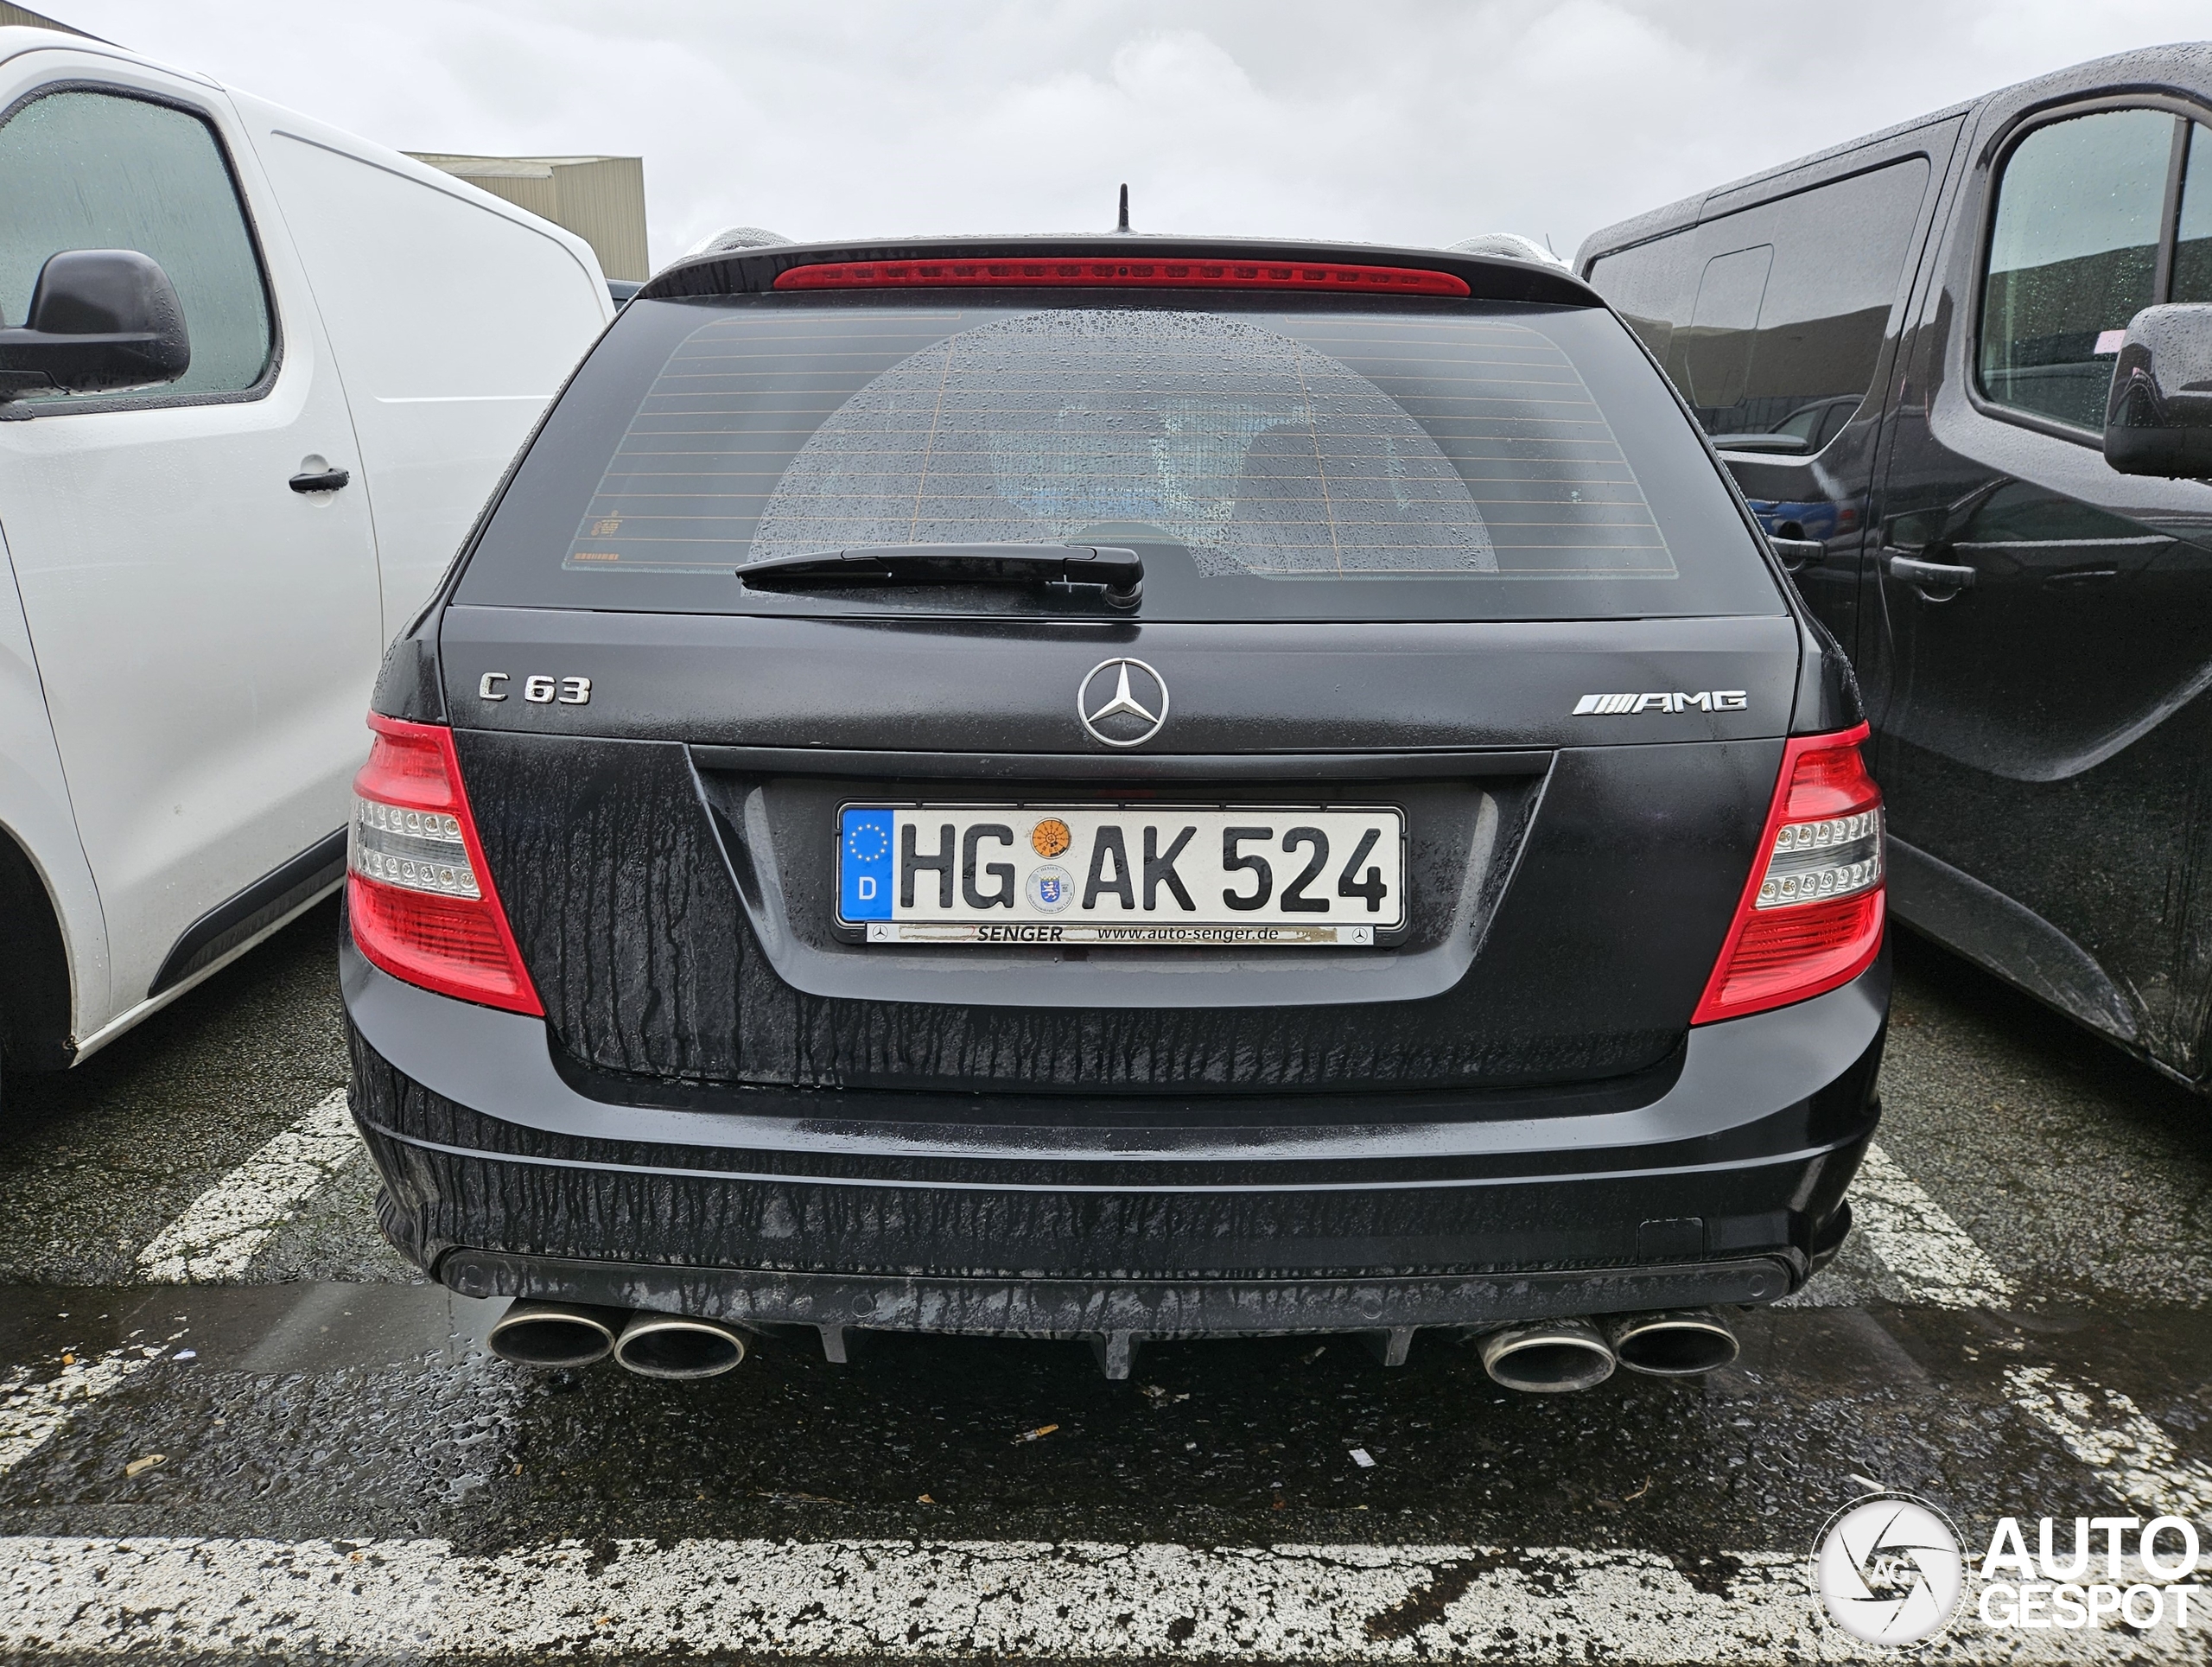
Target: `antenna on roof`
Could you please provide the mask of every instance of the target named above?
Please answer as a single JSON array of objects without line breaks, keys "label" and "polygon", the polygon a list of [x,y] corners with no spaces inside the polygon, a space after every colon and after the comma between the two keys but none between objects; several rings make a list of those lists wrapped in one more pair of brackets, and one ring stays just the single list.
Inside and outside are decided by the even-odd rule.
[{"label": "antenna on roof", "polygon": [[1118,222],[1116,231],[1122,233],[1130,233],[1128,187],[1125,181],[1120,187]]}]

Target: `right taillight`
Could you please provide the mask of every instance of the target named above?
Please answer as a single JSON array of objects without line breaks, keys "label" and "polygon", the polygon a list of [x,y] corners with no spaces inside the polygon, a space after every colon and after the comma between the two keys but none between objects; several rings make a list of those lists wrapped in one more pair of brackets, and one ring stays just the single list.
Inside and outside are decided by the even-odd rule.
[{"label": "right taillight", "polygon": [[400,979],[447,995],[537,1017],[543,1013],[487,872],[448,729],[372,716],[368,722],[375,735],[368,760],[355,779],[354,814],[349,838],[348,920],[355,945],[369,961]]},{"label": "right taillight", "polygon": [[1850,732],[1789,740],[1756,865],[1693,1023],[1729,1019],[1806,999],[1847,983],[1870,965],[1879,950],[1885,919],[1881,795],[1865,767],[1859,748],[1870,732],[1864,723]]}]

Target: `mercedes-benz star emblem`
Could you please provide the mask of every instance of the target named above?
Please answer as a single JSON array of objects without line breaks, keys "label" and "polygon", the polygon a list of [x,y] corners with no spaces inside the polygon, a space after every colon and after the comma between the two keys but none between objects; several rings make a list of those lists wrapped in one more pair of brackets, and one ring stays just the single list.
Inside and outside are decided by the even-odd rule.
[{"label": "mercedes-benz star emblem", "polygon": [[1135,659],[1121,658],[1103,661],[1087,674],[1078,688],[1077,714],[1084,729],[1094,738],[1109,747],[1124,748],[1140,745],[1159,733],[1168,714],[1169,697],[1164,679],[1151,665]]}]

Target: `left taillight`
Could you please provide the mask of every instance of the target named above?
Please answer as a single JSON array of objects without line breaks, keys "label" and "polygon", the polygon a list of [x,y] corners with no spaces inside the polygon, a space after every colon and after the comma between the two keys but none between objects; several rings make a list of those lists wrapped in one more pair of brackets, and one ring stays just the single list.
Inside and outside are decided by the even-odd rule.
[{"label": "left taillight", "polygon": [[535,1016],[543,1012],[493,887],[465,795],[449,729],[370,716],[374,738],[368,760],[356,778],[349,844],[348,913],[355,945],[371,962],[399,979],[452,996]]},{"label": "left taillight", "polygon": [[1789,740],[1759,855],[1693,1024],[1735,1018],[1808,998],[1845,983],[1866,970],[1879,951],[1885,920],[1882,795],[1864,765],[1859,748],[1870,733],[1864,723],[1849,732]]}]

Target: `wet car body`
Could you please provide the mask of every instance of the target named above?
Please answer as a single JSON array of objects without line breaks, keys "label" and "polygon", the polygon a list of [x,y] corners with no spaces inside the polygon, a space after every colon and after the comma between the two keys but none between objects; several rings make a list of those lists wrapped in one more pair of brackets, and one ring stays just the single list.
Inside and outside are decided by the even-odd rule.
[{"label": "wet car body", "polygon": [[[1142,240],[1161,283],[816,287],[807,271],[911,272],[918,261],[1128,263],[1128,239],[875,249],[792,247],[688,264],[649,284],[572,382],[429,612],[394,646],[378,690],[342,966],[359,1118],[384,1178],[383,1225],[400,1250],[456,1290],[817,1329],[834,1355],[855,1327],[1090,1338],[1116,1376],[1144,1339],[1306,1330],[1370,1333],[1396,1358],[1415,1329],[1770,1301],[1800,1287],[1848,1230],[1843,1193],[1871,1132],[1886,998],[1877,862],[1849,943],[1775,1000],[1721,995],[1804,760],[1855,760],[1856,695],[1840,658],[1799,608],[1679,403],[1595,296],[1566,275],[1453,255]],[[845,515],[804,550],[889,546],[846,506],[925,411],[926,468],[954,471],[958,342],[983,376],[967,467],[994,481],[988,513],[1143,557],[1141,601],[1004,582],[1005,542],[976,545],[950,580],[908,582],[870,557],[868,584],[743,580],[781,516]],[[1176,836],[1224,841],[1230,912],[1273,900],[1351,924],[1268,926],[1274,941],[961,933],[1000,896],[989,856],[1068,853],[1071,919],[1153,904],[1220,933],[1237,918],[1171,881]],[[1458,353],[1471,368],[1512,358],[1661,440],[1641,465],[1535,464],[1524,432],[1436,412],[1453,377],[1400,369],[1408,332]],[[1328,558],[1311,557],[1311,512],[1240,523],[1302,444],[1343,493],[1358,456],[1394,538],[1445,525],[1464,476],[1483,494],[1481,543],[1363,580],[1332,506]],[[489,985],[410,959],[389,827],[404,776],[444,770],[452,796],[422,799],[464,865]],[[1421,297],[1182,289],[1167,264],[1417,272]],[[908,924],[848,918],[867,818],[900,833]],[[725,508],[656,486],[712,449],[750,503],[750,548],[715,530]],[[995,426],[1016,350],[1055,378],[1020,434],[1060,425],[1041,465]],[[1122,505],[1149,457],[1152,522],[1037,506],[1037,484],[1074,473]],[[1087,367],[1123,339],[1196,343],[1204,369],[1169,388],[1159,346],[1130,384]],[[1328,860],[1324,830],[1400,828],[1400,856]],[[1217,537],[1190,435],[1242,493]],[[1122,734],[1101,713],[1117,665],[1148,722]],[[805,330],[837,333],[814,384],[782,356]],[[797,386],[812,386],[804,442],[780,435]],[[1583,548],[1614,548],[1627,579],[1588,577]],[[1219,552],[1291,550],[1272,577]],[[1406,463],[1437,434],[1458,474]],[[1276,353],[1296,359],[1301,392],[1276,388]]]},{"label": "wet car body", "polygon": [[[2208,743],[2207,608],[2212,608],[2212,493],[2198,464],[2155,476],[2120,468],[2104,451],[2108,391],[2130,322],[2148,308],[2187,307],[2212,330],[2212,47],[2187,41],[2131,51],[2021,82],[1600,229],[1578,253],[1576,269],[1619,307],[1692,402],[1745,495],[1775,535],[1825,544],[1795,576],[1808,605],[1851,656],[1862,680],[1890,820],[1892,904],[1901,919],[2179,1081],[2212,1090],[2212,962],[2201,872],[2206,827],[2195,786]],[[1853,409],[1794,454],[1766,443],[1780,412],[1820,402]],[[2108,229],[2087,231],[2092,205],[2117,202]]]}]

